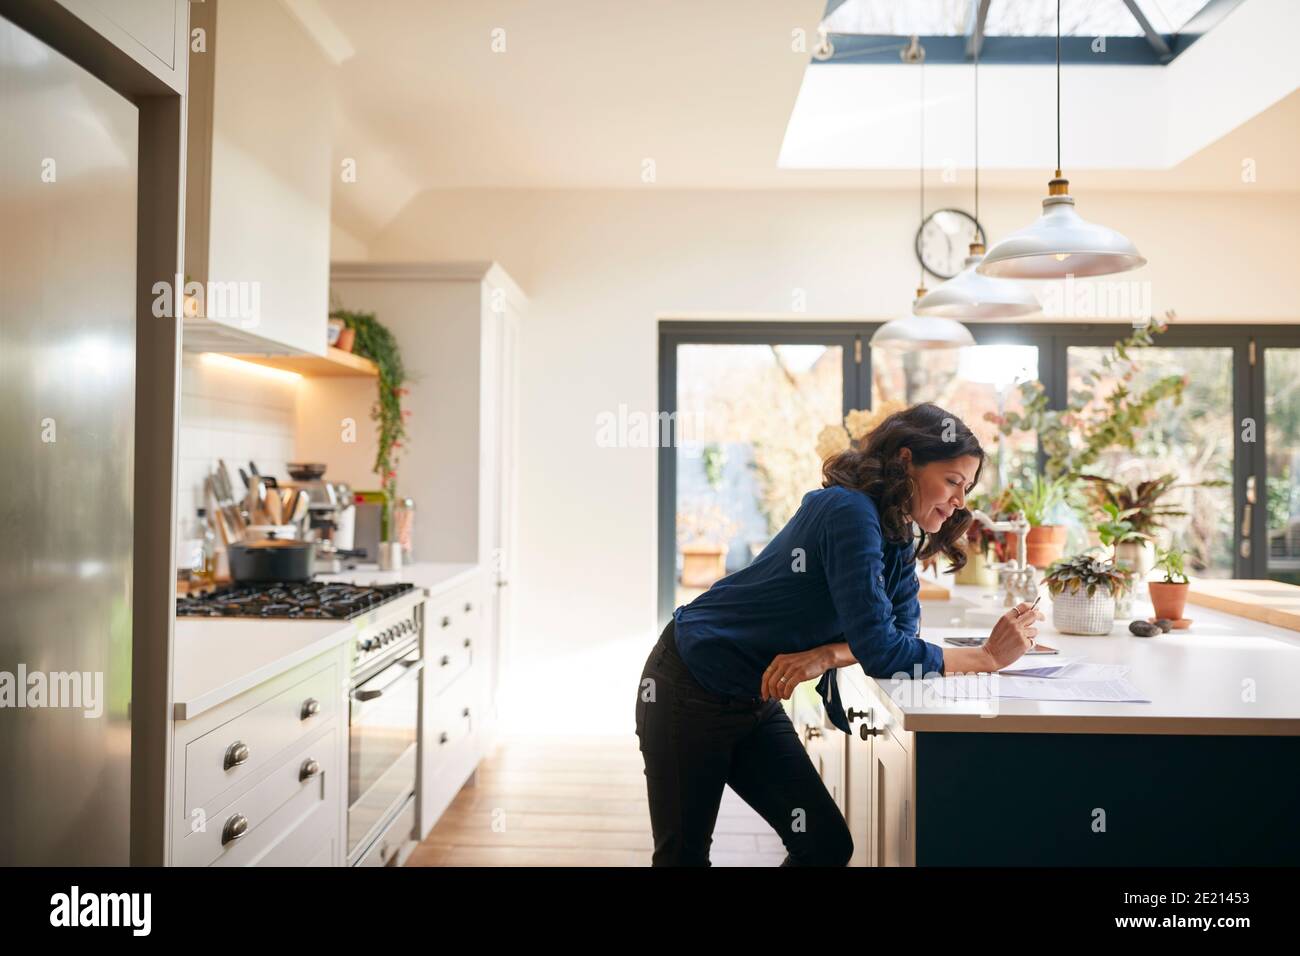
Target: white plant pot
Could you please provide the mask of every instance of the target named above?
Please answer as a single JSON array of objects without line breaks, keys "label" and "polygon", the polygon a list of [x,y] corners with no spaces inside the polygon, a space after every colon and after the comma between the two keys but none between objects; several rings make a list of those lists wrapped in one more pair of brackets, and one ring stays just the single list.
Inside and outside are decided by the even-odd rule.
[{"label": "white plant pot", "polygon": [[1096,636],[1111,634],[1115,620],[1115,601],[1108,588],[1098,588],[1092,597],[1088,596],[1086,589],[1082,588],[1074,593],[1063,592],[1053,597],[1053,627],[1063,634]]}]

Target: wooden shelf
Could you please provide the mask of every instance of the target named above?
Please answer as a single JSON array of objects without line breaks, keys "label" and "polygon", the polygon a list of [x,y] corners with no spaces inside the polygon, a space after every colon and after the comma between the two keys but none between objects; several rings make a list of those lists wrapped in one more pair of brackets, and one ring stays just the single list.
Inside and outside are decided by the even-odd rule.
[{"label": "wooden shelf", "polygon": [[332,347],[327,347],[326,356],[257,355],[253,354],[232,354],[231,357],[259,365],[298,373],[308,377],[378,377],[377,366],[369,359]]}]

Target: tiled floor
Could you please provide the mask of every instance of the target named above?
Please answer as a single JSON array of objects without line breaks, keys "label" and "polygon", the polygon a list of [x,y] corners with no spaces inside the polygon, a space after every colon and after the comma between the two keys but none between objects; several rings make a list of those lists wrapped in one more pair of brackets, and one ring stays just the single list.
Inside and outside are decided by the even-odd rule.
[{"label": "tiled floor", "polygon": [[[649,866],[652,844],[642,760],[635,736],[619,737],[525,737],[505,739],[480,766],[475,780],[465,786],[439,822],[406,863],[410,866]],[[728,789],[725,794],[714,836],[711,859],[714,866],[776,866],[786,853],[778,837],[760,816]]]}]

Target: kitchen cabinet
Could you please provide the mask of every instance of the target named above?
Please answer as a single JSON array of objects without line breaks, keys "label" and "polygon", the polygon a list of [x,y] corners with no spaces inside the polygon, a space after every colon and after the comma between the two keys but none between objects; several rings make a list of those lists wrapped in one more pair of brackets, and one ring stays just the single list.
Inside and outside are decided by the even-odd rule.
[{"label": "kitchen cabinet", "polygon": [[327,341],[332,143],[331,65],[285,5],[254,0],[209,0],[193,6],[194,28],[206,30],[207,50],[189,52],[190,69],[185,240],[186,281],[196,283],[201,294],[187,304],[184,333],[186,349],[238,353],[325,355]]},{"label": "kitchen cabinet", "polygon": [[[508,666],[512,632],[511,601],[515,549],[518,341],[527,299],[499,264],[485,263],[335,263],[331,270],[331,291],[343,308],[371,312],[390,329],[400,345],[409,380],[403,406],[412,411],[399,467],[399,492],[416,502],[415,562],[476,564],[485,570],[485,595],[479,604],[482,630],[492,650],[483,660],[491,710],[502,671]],[[327,387],[311,382],[309,415],[300,409],[296,445],[301,458],[330,462],[330,474],[360,489],[376,484],[371,470],[376,439],[369,412],[375,396],[371,382],[358,387],[332,380]],[[355,422],[358,440],[341,448],[338,439],[340,420]]]},{"label": "kitchen cabinet", "polygon": [[[850,866],[911,866],[915,861],[914,769],[911,758],[912,736],[897,724],[860,668],[843,668],[838,675],[842,701],[852,729],[843,752],[846,796],[841,806],[855,845]],[[834,731],[835,736],[844,739],[838,731]]]},{"label": "kitchen cabinet", "polygon": [[[185,0],[57,0],[57,4],[150,73],[154,79],[176,93],[185,94],[185,59],[189,44],[189,1]],[[66,29],[66,24],[59,24],[67,41],[79,44],[74,32]],[[110,71],[120,69],[106,60],[102,65]]]},{"label": "kitchen cabinet", "polygon": [[485,632],[483,608],[486,597],[487,576],[479,570],[466,582],[430,599],[426,607],[420,761],[417,824],[417,838],[425,836],[472,775],[491,746],[495,730],[493,693],[494,649]]},{"label": "kitchen cabinet", "polygon": [[266,866],[343,865],[347,819],[347,690],[350,644],[344,643],[188,720],[176,720],[173,750],[171,864],[184,866]]}]

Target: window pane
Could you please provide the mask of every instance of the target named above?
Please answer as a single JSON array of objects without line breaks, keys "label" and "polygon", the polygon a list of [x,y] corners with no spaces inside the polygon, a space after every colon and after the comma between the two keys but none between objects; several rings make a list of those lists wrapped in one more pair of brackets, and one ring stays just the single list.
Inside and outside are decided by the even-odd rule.
[{"label": "window pane", "polygon": [[1264,351],[1266,435],[1267,466],[1266,470],[1267,534],[1267,574],[1269,578],[1300,584],[1300,349],[1270,349]]},{"label": "window pane", "polygon": [[[1227,481],[1223,487],[1173,488],[1162,501],[1188,513],[1184,517],[1167,519],[1163,547],[1171,543],[1190,552],[1190,567],[1203,577],[1231,577],[1233,572],[1233,504],[1231,483],[1234,451],[1232,369],[1232,348],[1153,347],[1141,350],[1138,375],[1127,386],[1136,393],[1162,377],[1175,374],[1188,377],[1182,405],[1163,402],[1149,424],[1137,434],[1134,450],[1116,449],[1104,453],[1092,471],[1130,485],[1168,473],[1178,476],[1180,486],[1210,480]],[[1110,349],[1072,346],[1068,349],[1069,389],[1083,388],[1082,377],[1090,371],[1099,376],[1092,408],[1097,408],[1117,382],[1112,374],[1102,372],[1100,360]]]},{"label": "window pane", "polygon": [[1037,441],[1034,435],[1019,431],[1000,440],[996,425],[984,419],[985,413],[1023,412],[1018,383],[1038,378],[1038,350],[1036,346],[1012,345],[979,345],[971,347],[898,353],[879,349],[871,352],[873,408],[885,400],[908,404],[931,401],[959,417],[977,436],[995,467],[985,467],[978,490],[992,494],[1004,487],[1008,478],[1036,468]]},{"label": "window pane", "polygon": [[816,453],[817,434],[827,425],[843,421],[843,351],[839,346],[698,344],[677,346],[677,404],[679,442],[676,450],[677,606],[687,602],[723,574],[743,567],[790,518],[806,492],[821,486],[821,463]]}]

